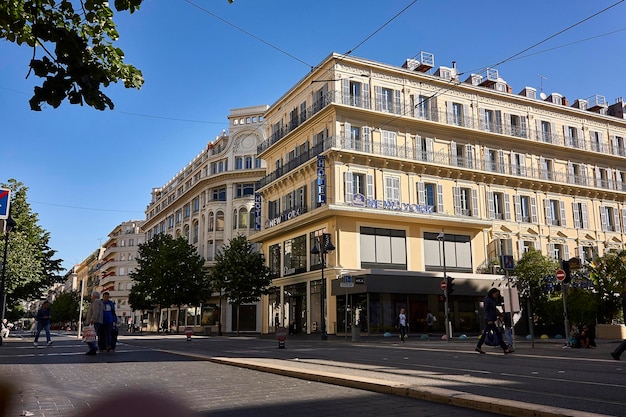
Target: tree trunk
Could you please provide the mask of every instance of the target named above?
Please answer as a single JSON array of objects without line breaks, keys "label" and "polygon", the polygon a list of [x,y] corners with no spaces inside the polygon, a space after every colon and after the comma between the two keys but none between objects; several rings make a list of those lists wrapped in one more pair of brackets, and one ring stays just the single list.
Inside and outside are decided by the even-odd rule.
[{"label": "tree trunk", "polygon": [[240,305],[238,302],[237,307],[237,316],[236,331],[236,335],[239,336],[239,332],[240,314]]}]

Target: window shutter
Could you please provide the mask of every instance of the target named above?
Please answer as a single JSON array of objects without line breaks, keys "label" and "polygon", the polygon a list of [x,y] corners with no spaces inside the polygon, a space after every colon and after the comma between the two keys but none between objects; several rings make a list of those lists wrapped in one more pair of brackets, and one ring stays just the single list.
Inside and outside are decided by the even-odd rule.
[{"label": "window shutter", "polygon": [[472,206],[471,208],[472,212],[472,216],[477,217],[479,216],[478,197],[478,194],[476,189],[472,189]]},{"label": "window shutter", "polygon": [[572,147],[572,139],[570,135],[568,126],[564,125],[563,126],[563,135],[566,148],[567,147]]},{"label": "window shutter", "polygon": [[621,210],[622,224],[622,230],[626,231],[626,208],[622,208]]},{"label": "window shutter", "polygon": [[437,104],[437,97],[434,95],[429,98],[427,98],[427,102],[430,107],[430,115],[429,113],[430,120],[437,122],[439,121],[439,112]]},{"label": "window shutter", "polygon": [[562,227],[566,227],[567,225],[566,218],[566,214],[565,205],[564,201],[561,200],[559,201],[560,205],[560,224]]},{"label": "window shutter", "polygon": [[511,173],[514,175],[519,175],[518,172],[518,165],[517,161],[518,157],[521,158],[520,154],[514,153],[516,152],[511,152]]},{"label": "window shutter", "polygon": [[466,153],[467,165],[468,168],[474,168],[474,146],[472,145],[467,144],[466,146],[465,144],[466,149]]},{"label": "window shutter", "polygon": [[551,259],[555,259],[555,244],[553,243],[548,243],[548,252],[549,256]]},{"label": "window shutter", "polygon": [[515,214],[515,219],[518,223],[523,221],[522,217],[521,206],[521,196],[517,194],[515,196],[514,194]]},{"label": "window shutter", "polygon": [[544,199],[545,219],[545,221],[547,225],[551,225],[552,223],[552,213],[549,199]]},{"label": "window shutter", "polygon": [[527,175],[526,174],[526,155],[524,154],[519,154],[520,156],[520,174],[523,176]]},{"label": "window shutter", "polygon": [[570,259],[569,252],[569,248],[567,242],[562,245],[563,249],[563,258],[561,259],[568,260]]},{"label": "window shutter", "polygon": [[345,197],[345,203],[351,204],[353,201],[353,173],[349,171],[344,173],[344,177]]},{"label": "window shutter", "polygon": [[380,85],[375,85],[374,88],[374,99],[376,100],[374,105],[374,109],[377,111],[382,111],[383,107],[383,89]]},{"label": "window shutter", "polygon": [[619,155],[618,143],[617,138],[615,135],[611,135],[610,141],[611,145],[611,151],[613,155]]},{"label": "window shutter", "polygon": [[342,82],[342,97],[343,99],[342,104],[347,105],[351,105],[350,100],[350,92],[351,94],[350,87],[350,80],[348,79],[343,79]]},{"label": "window shutter", "polygon": [[607,176],[608,188],[610,189],[614,189],[614,185],[613,170],[611,169],[607,169],[606,172],[607,172]]},{"label": "window shutter", "polygon": [[363,126],[362,129],[363,150],[365,152],[371,152],[371,128],[367,126]]},{"label": "window shutter", "polygon": [[375,197],[374,190],[374,186],[373,175],[369,174],[366,176],[367,186],[367,194],[366,198],[370,199],[374,199]]},{"label": "window shutter", "polygon": [[576,182],[576,180],[574,171],[574,167],[572,163],[568,161],[568,182],[571,184],[575,184]]},{"label": "window shutter", "polygon": [[363,106],[364,109],[369,109],[371,108],[370,101],[370,93],[369,84],[365,83],[364,82],[362,90]]},{"label": "window shutter", "polygon": [[351,124],[346,122],[345,124],[344,122],[344,142],[345,140],[344,148],[347,149],[353,149],[354,143],[352,136],[351,128]]},{"label": "window shutter", "polygon": [[415,141],[415,154],[414,159],[419,160],[423,160],[422,155],[423,155],[423,151],[422,142],[421,136],[417,135],[416,134]]},{"label": "window shutter", "polygon": [[460,187],[454,185],[453,190],[453,194],[454,214],[457,215],[462,215],[461,208],[461,191]]},{"label": "window shutter", "polygon": [[495,123],[496,121],[495,131],[498,133],[503,133],[502,113],[500,110],[496,110],[495,113]]},{"label": "window shutter", "polygon": [[581,221],[581,225],[583,229],[588,229],[589,227],[588,212],[587,203],[582,201],[581,206],[581,212],[582,216]]},{"label": "window shutter", "polygon": [[578,148],[580,149],[584,149],[585,147],[585,142],[583,139],[582,131],[580,128],[576,128],[576,133],[578,141]]},{"label": "window shutter", "polygon": [[554,122],[550,122],[549,143],[555,143],[554,136],[555,138],[556,131],[555,124]]},{"label": "window shutter", "polygon": [[615,170],[616,185],[616,189],[619,191],[624,191],[624,187],[622,175],[621,171],[617,170]]},{"label": "window shutter", "polygon": [[607,231],[608,229],[608,218],[607,211],[606,207],[602,206],[600,207],[601,221],[601,226],[603,231]]},{"label": "window shutter", "polygon": [[547,173],[545,165],[545,159],[542,157],[540,157],[539,162],[539,166],[540,174],[542,179],[547,179]]},{"label": "window shutter", "polygon": [[542,142],[546,141],[545,140],[543,135],[542,126],[542,121],[538,119],[536,119],[536,140]]},{"label": "window shutter", "polygon": [[454,122],[454,117],[452,107],[452,102],[448,101],[445,102],[447,118],[446,120],[448,124],[453,124]]},{"label": "window shutter", "polygon": [[620,210],[616,207],[614,210],[614,230],[615,232],[619,233],[621,232],[620,223]]},{"label": "window shutter", "polygon": [[490,219],[494,219],[495,217],[494,197],[494,195],[493,191],[489,191],[487,194],[488,212],[488,218]]},{"label": "window shutter", "polygon": [[490,131],[489,126],[487,122],[487,119],[485,109],[480,108],[482,109],[479,109],[480,116],[479,114],[480,120],[480,128],[481,130]]},{"label": "window shutter", "polygon": [[423,182],[419,182],[417,183],[418,187],[418,204],[420,205],[424,205],[426,204],[425,191],[425,183]]},{"label": "window shutter", "polygon": [[492,165],[491,161],[489,157],[490,156],[489,149],[489,148],[485,146],[483,149],[483,155],[484,165],[484,169],[487,171],[492,171]]},{"label": "window shutter", "polygon": [[579,207],[581,206],[581,203],[574,202],[572,203],[574,222],[574,226],[577,230],[581,228],[580,217]]},{"label": "window shutter", "polygon": [[402,114],[400,90],[394,90],[394,106],[393,113],[398,114]]},{"label": "window shutter", "polygon": [[524,254],[524,241],[521,239],[517,241],[517,253],[518,259],[521,259]]},{"label": "window shutter", "polygon": [[450,144],[450,157],[451,165],[453,166],[457,166],[458,164],[457,151],[457,146],[455,141],[451,141]]},{"label": "window shutter", "polygon": [[461,125],[465,127],[473,127],[469,116],[469,106],[464,104],[462,105],[463,115],[463,120]]},{"label": "window shutter", "polygon": [[520,136],[526,138],[528,137],[527,129],[526,118],[525,116],[520,116]]},{"label": "window shutter", "polygon": [[505,207],[505,213],[504,213],[506,222],[511,220],[511,215],[510,198],[509,194],[505,193],[503,194],[504,198]]},{"label": "window shutter", "polygon": [[432,138],[426,138],[426,152],[427,152],[426,156],[426,160],[430,162],[434,162],[434,139]]},{"label": "window shutter", "polygon": [[437,212],[440,213],[444,213],[444,203],[443,192],[443,188],[441,184],[437,184]]}]

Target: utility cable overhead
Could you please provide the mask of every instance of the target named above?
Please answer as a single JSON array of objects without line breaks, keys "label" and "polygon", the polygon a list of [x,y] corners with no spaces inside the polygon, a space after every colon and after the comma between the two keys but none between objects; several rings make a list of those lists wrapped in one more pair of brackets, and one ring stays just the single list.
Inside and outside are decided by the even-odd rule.
[{"label": "utility cable overhead", "polygon": [[143,117],[159,119],[166,120],[179,121],[192,123],[213,124],[217,124],[228,125],[228,122],[205,121],[198,120],[184,119],[169,117],[152,115],[144,114],[114,110],[113,111],[118,113],[136,116]]},{"label": "utility cable overhead", "polygon": [[198,5],[189,0],[183,0],[187,3],[192,6],[232,27],[249,36],[270,47],[311,68],[315,67],[290,53],[253,34],[229,21],[221,17]]},{"label": "utility cable overhead", "polygon": [[[607,11],[625,1],[626,0],[619,0],[619,1],[583,19],[554,34],[547,37],[531,46],[526,48],[495,64],[479,68],[464,72],[458,72],[458,76],[464,75],[468,72],[473,73],[477,71],[483,71],[489,68],[493,68],[507,62],[517,58],[522,54],[551,39]],[[459,80],[450,80],[448,85],[439,89],[429,97],[414,106],[413,109],[452,89],[463,82]],[[404,110],[402,113],[391,118],[374,129],[380,129],[395,120],[406,115],[408,111]]]},{"label": "utility cable overhead", "polygon": [[130,213],[140,213],[145,214],[145,211],[133,210],[122,210],[110,209],[94,208],[74,206],[55,204],[47,202],[43,202],[35,201],[31,200],[32,203],[65,208],[80,210],[84,210],[100,212],[107,212]]}]

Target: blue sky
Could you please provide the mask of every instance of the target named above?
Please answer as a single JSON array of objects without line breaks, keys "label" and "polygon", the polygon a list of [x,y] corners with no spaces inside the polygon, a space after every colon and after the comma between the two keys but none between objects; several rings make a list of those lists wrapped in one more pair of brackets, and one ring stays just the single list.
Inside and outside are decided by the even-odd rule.
[{"label": "blue sky", "polygon": [[626,66],[626,3],[615,0],[564,0],[512,2],[475,2],[451,0],[363,0],[302,2],[291,0],[236,0],[233,5],[224,0],[145,0],[140,11],[115,15],[121,37],[117,45],[125,51],[126,61],[142,69],[146,85],[139,91],[112,85],[106,92],[115,103],[115,110],[103,112],[65,103],[56,109],[48,107],[41,112],[30,112],[28,102],[38,78],[25,79],[32,50],[0,41],[0,182],[15,178],[29,188],[28,199],[43,228],[51,232],[51,245],[67,269],[86,258],[121,221],[144,218],[152,187],[161,187],[202,150],[204,146],[228,126],[226,118],[231,108],[271,104],[331,52],[345,53],[398,66],[421,51],[435,53],[435,65],[449,66],[456,60],[459,71],[467,72],[496,64],[614,4],[619,4],[496,68],[517,94],[525,85],[562,94],[571,101],[600,93],[611,103],[626,93],[623,70]]}]

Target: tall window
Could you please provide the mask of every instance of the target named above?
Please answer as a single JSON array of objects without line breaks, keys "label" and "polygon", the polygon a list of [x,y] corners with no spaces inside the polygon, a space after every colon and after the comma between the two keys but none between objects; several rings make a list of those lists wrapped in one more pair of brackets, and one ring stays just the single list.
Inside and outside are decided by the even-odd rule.
[{"label": "tall window", "polygon": [[422,182],[417,182],[418,200],[418,205],[424,205],[433,207],[433,212],[438,212],[443,213],[444,209],[443,202],[444,202],[443,195],[443,188],[441,184],[430,183]]},{"label": "tall window", "polygon": [[562,200],[550,199],[546,199],[544,202],[545,205],[546,225],[562,226],[566,226],[566,214],[564,202]]},{"label": "tall window", "polygon": [[237,170],[239,170],[243,169],[243,157],[236,157],[235,160],[235,169]]},{"label": "tall window", "polygon": [[471,216],[478,216],[478,203],[477,190],[471,188],[459,187],[453,187],[453,193],[455,212],[456,215]]},{"label": "tall window", "polygon": [[488,213],[490,219],[507,220],[511,220],[510,209],[509,195],[505,193],[501,192],[496,192],[490,191],[487,193],[488,201]]},{"label": "tall window", "polygon": [[553,180],[553,167],[554,165],[552,160],[550,159],[546,159],[542,157],[540,157],[539,166],[540,174],[542,179],[547,180]]},{"label": "tall window", "polygon": [[502,131],[502,120],[501,111],[497,110],[480,109],[481,117],[481,126],[482,130],[490,132],[501,133]]},{"label": "tall window", "polygon": [[529,223],[538,223],[537,214],[536,199],[533,197],[522,195],[515,195],[515,203],[516,221],[520,222]]},{"label": "tall window", "polygon": [[602,230],[605,231],[620,232],[620,220],[619,211],[617,208],[610,206],[601,206],[600,209],[601,220]]},{"label": "tall window", "polygon": [[577,229],[589,229],[588,211],[587,202],[574,202],[572,203],[574,218],[574,227]]},{"label": "tall window", "polygon": [[227,192],[226,191],[226,187],[220,187],[222,188],[213,189],[212,192],[212,201],[226,201],[226,196]]},{"label": "tall window", "polygon": [[403,230],[396,230],[366,227],[360,227],[360,248],[361,268],[381,268],[407,270],[406,238],[406,232]]},{"label": "tall window", "polygon": [[223,231],[224,229],[224,214],[222,211],[218,211],[216,214],[216,231]]},{"label": "tall window", "polygon": [[538,121],[538,133],[540,141],[542,141],[548,143],[552,143],[553,141],[553,137],[552,139],[553,132],[552,123],[551,123],[547,121]]},{"label": "tall window", "polygon": [[612,148],[613,155],[626,156],[626,151],[624,137],[620,136],[612,136],[611,140]]},{"label": "tall window", "polygon": [[599,152],[604,152],[604,148],[602,144],[602,133],[595,131],[591,131],[589,132],[590,140],[590,146],[592,151]]},{"label": "tall window", "polygon": [[395,203],[400,203],[401,199],[400,190],[400,178],[392,176],[385,176],[385,201],[391,201]]},{"label": "tall window", "polygon": [[343,104],[361,108],[370,109],[369,84],[353,81],[345,78],[342,82],[342,86]]},{"label": "tall window", "polygon": [[474,166],[474,146],[469,144],[458,144],[453,141],[450,143],[451,161],[452,166],[458,166],[472,169]]},{"label": "tall window", "polygon": [[441,242],[439,239],[439,233],[434,233],[426,232],[424,235],[424,254],[425,266],[427,271],[441,271],[443,268],[443,250],[445,253],[447,272],[453,271],[462,272],[473,272],[472,266],[471,245],[471,241],[470,236],[462,235],[457,235],[445,233]]},{"label": "tall window", "polygon": [[382,154],[388,156],[397,156],[397,140],[396,133],[394,132],[383,130],[382,133]]},{"label": "tall window", "polygon": [[213,212],[210,212],[208,216],[207,225],[207,230],[210,232],[214,231],[215,223],[215,217]]},{"label": "tall window", "polygon": [[510,114],[508,117],[508,121],[510,126],[510,130],[509,134],[513,136],[527,138],[526,118],[518,115]]},{"label": "tall window", "polygon": [[570,126],[564,126],[565,141],[565,145],[568,147],[581,148],[581,141],[579,137],[580,136],[577,128]]},{"label": "tall window", "polygon": [[255,188],[253,183],[248,183],[244,184],[237,184],[236,187],[236,197],[239,198],[243,197],[252,196],[254,195]]},{"label": "tall window", "polygon": [[447,122],[452,125],[461,126],[466,126],[465,113],[465,109],[463,104],[454,102],[446,102]]},{"label": "tall window", "polygon": [[376,110],[383,112],[399,114],[401,113],[400,104],[400,91],[388,88],[384,88],[380,86],[375,86]]},{"label": "tall window", "polygon": [[420,95],[417,97],[417,101],[414,105],[415,110],[414,115],[416,117],[427,120],[431,120],[430,113],[430,104],[429,102],[430,98],[426,96]]},{"label": "tall window", "polygon": [[270,271],[270,275],[273,279],[281,276],[281,249],[280,244],[276,244],[269,247],[268,256],[268,266]]},{"label": "tall window", "polygon": [[307,251],[306,250],[306,235],[302,235],[295,238],[284,241],[284,276],[286,276],[306,272]]},{"label": "tall window", "polygon": [[344,175],[345,203],[351,203],[355,194],[361,194],[367,199],[374,199],[373,176],[363,173],[348,171]]}]

